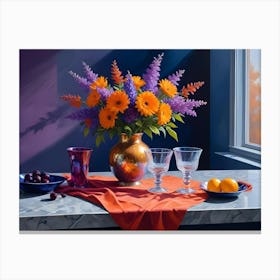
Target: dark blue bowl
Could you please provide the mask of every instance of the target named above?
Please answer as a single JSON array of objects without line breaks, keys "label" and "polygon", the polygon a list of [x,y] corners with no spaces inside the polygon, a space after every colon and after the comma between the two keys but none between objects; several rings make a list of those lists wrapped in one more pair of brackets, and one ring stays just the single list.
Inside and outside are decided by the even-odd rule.
[{"label": "dark blue bowl", "polygon": [[54,190],[61,184],[66,180],[66,178],[61,176],[53,175],[50,174],[50,182],[48,183],[38,183],[24,182],[24,180],[25,174],[20,174],[19,178],[20,182],[20,189],[25,192],[30,193],[39,193],[43,194],[44,193],[48,193]]},{"label": "dark blue bowl", "polygon": [[215,192],[207,190],[207,182],[206,182],[201,185],[201,189],[202,189],[206,192],[207,192],[209,196],[223,198],[236,197],[240,195],[240,194],[248,189],[248,186],[244,184],[238,183],[239,188],[237,192]]}]

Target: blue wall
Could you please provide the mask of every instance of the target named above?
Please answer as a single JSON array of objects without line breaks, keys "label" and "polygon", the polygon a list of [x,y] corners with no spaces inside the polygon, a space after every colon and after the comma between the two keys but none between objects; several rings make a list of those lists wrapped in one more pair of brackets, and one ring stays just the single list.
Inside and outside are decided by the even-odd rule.
[{"label": "blue wall", "polygon": [[229,138],[229,127],[230,121],[229,117],[230,103],[230,73],[231,61],[230,50],[211,50],[210,57],[210,76],[211,80],[210,89],[211,94],[210,103],[210,109],[211,113],[210,118],[210,124],[211,128],[210,133],[211,144],[210,142],[211,158],[211,162],[212,166],[216,166],[216,162],[217,158],[214,152],[220,152],[228,150]]},{"label": "blue wall", "polygon": [[[184,85],[190,82],[205,81],[205,85],[197,92],[195,98],[207,101],[209,105],[197,108],[198,118],[186,117],[186,124],[180,124],[177,130],[179,143],[169,137],[165,138],[156,136],[152,141],[144,135],[143,140],[151,147],[169,147],[189,145],[196,146],[203,148],[199,169],[210,169],[210,50],[159,50],[20,50],[20,172],[26,172],[36,169],[45,170],[49,172],[64,172],[69,171],[69,162],[66,148],[70,146],[79,146],[94,147],[94,137],[83,138],[79,124],[64,117],[73,111],[65,102],[61,101],[59,97],[66,94],[84,94],[82,90],[68,73],[70,69],[79,74],[83,75],[81,60],[87,62],[98,75],[110,76],[110,65],[115,58],[123,74],[128,70],[135,75],[142,75],[155,56],[164,52],[163,61],[161,65],[161,78],[166,77],[179,69],[185,69],[186,71],[180,85]],[[108,155],[111,147],[117,142],[117,138],[107,141],[98,148],[94,148],[90,164],[90,171],[109,171],[108,162]],[[170,170],[176,170],[174,157],[171,163]]]}]

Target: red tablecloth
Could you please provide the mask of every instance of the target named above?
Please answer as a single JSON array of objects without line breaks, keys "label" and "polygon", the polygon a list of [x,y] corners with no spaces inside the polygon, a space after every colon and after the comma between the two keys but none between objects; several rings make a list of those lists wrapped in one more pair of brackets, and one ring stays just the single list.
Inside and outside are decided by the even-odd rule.
[{"label": "red tablecloth", "polygon": [[[81,198],[104,207],[110,214],[114,220],[122,229],[129,230],[177,230],[188,208],[203,202],[207,199],[208,195],[204,191],[200,189],[200,182],[196,181],[191,181],[191,187],[197,191],[191,194],[181,194],[174,192],[183,185],[182,178],[171,176],[164,176],[162,186],[168,189],[168,193],[151,193],[146,190],[154,185],[154,178],[142,180],[140,186],[119,186],[117,180],[112,177],[98,176],[88,177],[89,181],[87,188],[80,188],[68,186],[61,186],[56,189],[56,192],[60,192],[69,195]],[[71,178],[67,173],[67,178]]]}]

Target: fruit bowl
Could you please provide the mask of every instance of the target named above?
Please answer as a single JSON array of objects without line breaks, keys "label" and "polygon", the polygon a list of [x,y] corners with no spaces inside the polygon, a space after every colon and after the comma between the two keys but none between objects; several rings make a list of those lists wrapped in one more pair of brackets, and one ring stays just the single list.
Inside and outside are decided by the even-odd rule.
[{"label": "fruit bowl", "polygon": [[202,190],[203,190],[209,194],[209,196],[223,198],[235,197],[239,196],[242,192],[244,192],[248,190],[248,186],[246,184],[239,182],[238,183],[238,191],[236,192],[216,192],[207,190],[207,186],[208,182],[205,182],[200,186]]},{"label": "fruit bowl", "polygon": [[49,175],[49,182],[47,183],[43,183],[25,182],[24,179],[26,174],[20,174],[19,177],[20,185],[20,189],[25,192],[30,193],[39,193],[43,194],[44,193],[48,193],[52,191],[56,188],[66,180],[66,178],[61,176],[55,175]]}]

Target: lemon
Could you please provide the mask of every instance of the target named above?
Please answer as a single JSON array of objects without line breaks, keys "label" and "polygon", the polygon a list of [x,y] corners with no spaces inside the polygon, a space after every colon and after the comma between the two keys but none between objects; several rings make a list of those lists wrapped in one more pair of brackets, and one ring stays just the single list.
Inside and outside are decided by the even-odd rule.
[{"label": "lemon", "polygon": [[215,192],[220,192],[221,190],[220,185],[221,181],[217,178],[211,178],[208,182],[207,186],[207,190]]},{"label": "lemon", "polygon": [[239,188],[238,185],[237,181],[231,178],[225,178],[221,181],[220,185],[221,191],[224,192],[237,192]]}]

